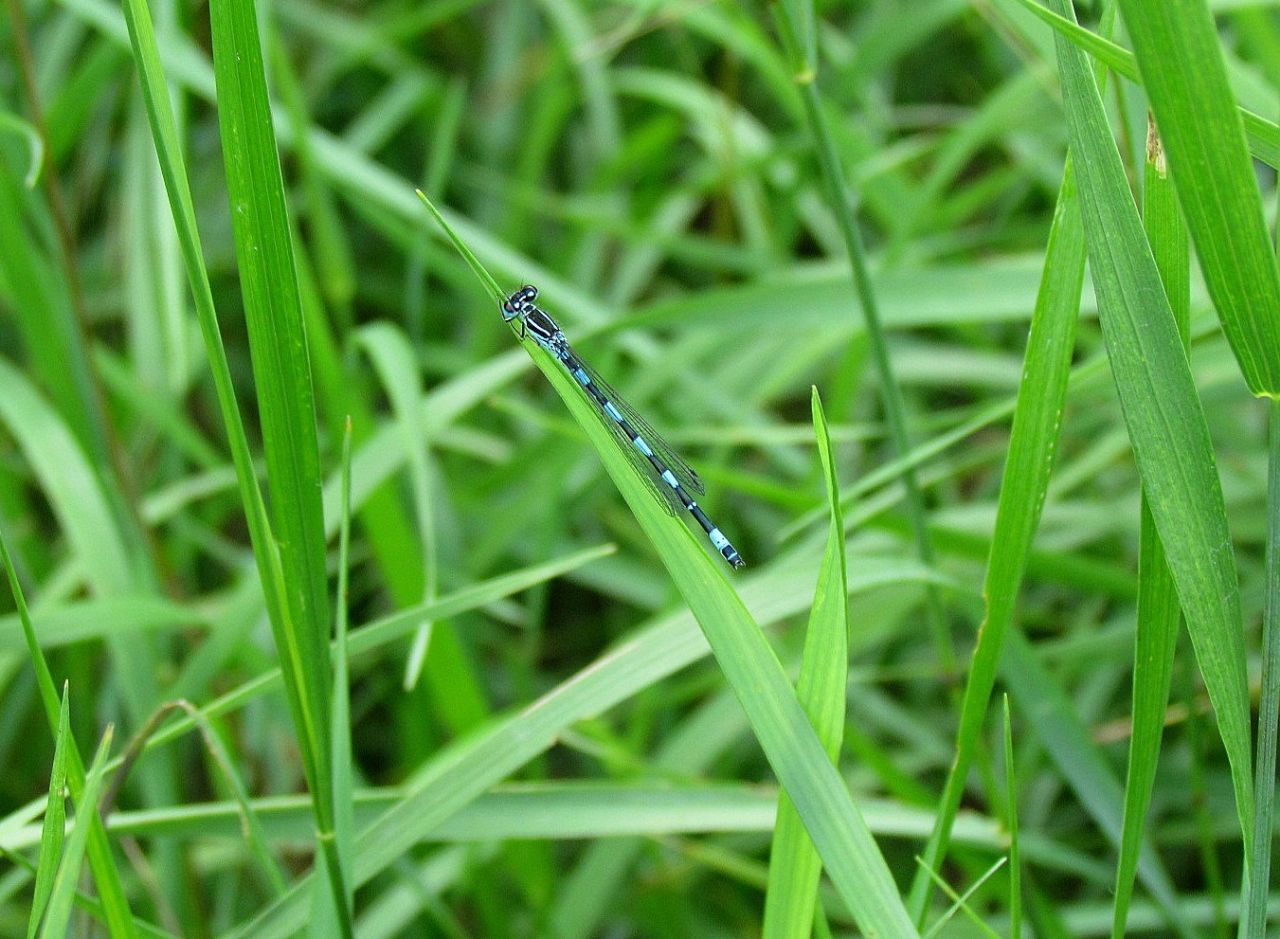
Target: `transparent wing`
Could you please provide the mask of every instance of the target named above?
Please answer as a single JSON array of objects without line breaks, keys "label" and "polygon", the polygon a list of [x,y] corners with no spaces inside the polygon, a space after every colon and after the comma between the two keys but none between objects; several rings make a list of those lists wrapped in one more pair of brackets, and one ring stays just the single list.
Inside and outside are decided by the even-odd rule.
[{"label": "transparent wing", "polygon": [[[677,517],[686,510],[684,505],[674,491],[660,476],[652,464],[635,446],[617,422],[609,416],[594,398],[587,393],[593,412],[606,428],[623,454],[636,470],[652,494],[668,513]],[[593,382],[599,381],[598,375],[594,374],[575,353],[572,358],[587,371]],[[612,390],[601,384],[597,388],[613,402]],[[621,407],[615,402],[615,407],[625,415]],[[636,431],[642,433],[637,426]]]},{"label": "transparent wing", "polygon": [[633,465],[651,493],[670,515],[678,517],[687,510],[669,485],[659,477],[654,467],[644,455],[640,453],[615,421],[592,399],[593,411],[606,427],[629,462]]},{"label": "transparent wing", "polygon": [[[591,379],[644,439],[660,460],[669,467],[683,487],[698,494],[705,494],[705,487],[697,473],[625,399],[587,362],[575,350],[573,354]],[[635,454],[648,470],[652,471],[652,465],[634,447],[619,430],[619,434],[627,444],[627,449]],[[607,415],[603,415],[608,422],[616,428],[616,424]]]}]

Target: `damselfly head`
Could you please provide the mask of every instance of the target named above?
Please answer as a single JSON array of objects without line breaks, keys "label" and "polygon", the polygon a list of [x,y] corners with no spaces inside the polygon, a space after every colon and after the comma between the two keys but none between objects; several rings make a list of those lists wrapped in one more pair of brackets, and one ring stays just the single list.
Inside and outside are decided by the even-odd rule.
[{"label": "damselfly head", "polygon": [[537,288],[531,285],[524,285],[508,297],[502,305],[502,312],[504,321],[508,322],[523,315],[531,307],[538,294]]}]

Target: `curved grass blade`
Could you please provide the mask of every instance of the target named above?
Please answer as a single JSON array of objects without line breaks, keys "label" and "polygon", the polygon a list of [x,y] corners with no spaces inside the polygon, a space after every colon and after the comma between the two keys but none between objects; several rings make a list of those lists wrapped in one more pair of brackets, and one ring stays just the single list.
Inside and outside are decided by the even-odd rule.
[{"label": "curved grass blade", "polygon": [[[432,490],[433,469],[430,450],[432,443],[422,426],[419,404],[423,396],[420,373],[407,337],[390,323],[376,322],[362,327],[357,333],[357,341],[369,357],[392,406],[408,466],[419,538],[423,554],[423,602],[432,602],[438,594],[439,570],[439,552],[437,536],[436,495]],[[406,660],[403,686],[410,691],[417,684],[436,624],[424,620],[416,633]]]}]

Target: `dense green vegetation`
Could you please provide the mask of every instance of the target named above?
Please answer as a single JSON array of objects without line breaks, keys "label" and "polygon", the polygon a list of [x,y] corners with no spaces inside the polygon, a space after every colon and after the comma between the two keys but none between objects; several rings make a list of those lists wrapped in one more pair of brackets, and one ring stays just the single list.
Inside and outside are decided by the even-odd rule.
[{"label": "dense green vegetation", "polygon": [[[0,552],[10,589],[0,594],[0,935],[656,937],[1262,935],[1280,905],[1270,869],[1279,675],[1280,283],[1271,234],[1280,143],[1280,18],[1273,3],[1218,0],[932,0],[738,5],[701,0],[515,3],[285,0],[7,0],[0,28]],[[579,350],[699,469],[708,511],[748,561],[731,573],[695,527],[665,511],[568,372],[498,315],[502,295],[530,282]]]}]

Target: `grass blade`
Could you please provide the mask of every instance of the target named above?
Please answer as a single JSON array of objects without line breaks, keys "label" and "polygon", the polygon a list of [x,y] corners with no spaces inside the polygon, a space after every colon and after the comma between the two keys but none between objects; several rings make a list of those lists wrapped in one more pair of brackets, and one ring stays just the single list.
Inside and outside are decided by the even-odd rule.
[{"label": "grass blade", "polygon": [[[370,359],[392,406],[408,465],[419,537],[423,548],[424,564],[422,602],[432,602],[438,594],[439,547],[437,541],[436,498],[432,485],[434,474],[431,467],[430,440],[422,426],[419,404],[423,397],[420,374],[408,341],[404,334],[390,324],[379,322],[362,327],[356,337]],[[435,624],[424,620],[416,634],[405,665],[404,688],[409,691],[417,684],[433,631],[437,626],[448,630],[448,624]]]},{"label": "grass blade", "polygon": [[[831,516],[830,526],[809,620],[796,693],[831,761],[837,765],[845,722],[848,649],[847,559],[838,484],[827,424],[818,392],[814,387],[811,400],[814,429]],[[771,849],[762,934],[767,939],[804,935],[814,919],[821,862],[786,791],[779,795],[778,815]]]},{"label": "grass blade", "polygon": [[1270,872],[1274,839],[1273,825],[1276,776],[1277,724],[1280,719],[1280,403],[1272,402],[1269,409],[1269,428],[1270,456],[1267,501],[1268,507],[1265,564],[1267,575],[1263,619],[1261,688],[1258,707],[1259,719],[1256,768],[1257,806],[1253,852],[1253,876],[1245,900],[1242,935],[1251,939],[1261,939],[1265,934],[1270,888]]},{"label": "grass blade", "polygon": [[[1123,827],[1116,876],[1112,939],[1123,937],[1152,789],[1154,785],[1167,708],[1180,618],[1177,594],[1146,498],[1141,505],[1139,580],[1133,678],[1133,723],[1128,756]],[[1183,343],[1187,341],[1190,311],[1188,238],[1165,165],[1159,137],[1153,123],[1149,128],[1143,211],[1145,224],[1155,260]]]},{"label": "grass blade", "polygon": [[1019,939],[1022,934],[1021,923],[1023,900],[1021,881],[1021,854],[1019,841],[1018,796],[1014,758],[1009,700],[1006,693],[1002,700],[1003,717],[1006,806],[1006,816],[1005,825],[1009,834],[1009,872],[1010,882],[1009,915],[1010,919],[1009,934],[1012,939]]},{"label": "grass blade", "polygon": [[271,496],[270,509],[293,627],[290,636],[277,635],[306,749],[310,779],[323,813],[328,811],[329,796],[321,796],[317,768],[328,763],[328,603],[324,562],[324,532],[319,490],[321,480],[310,370],[279,161],[265,83],[256,8],[244,0],[219,0],[210,6],[220,126],[243,301],[251,351]]},{"label": "grass blade", "polygon": [[98,799],[102,788],[106,763],[113,735],[112,727],[108,725],[87,776],[81,796],[76,802],[75,822],[57,871],[44,923],[39,935],[51,939],[62,939],[67,933],[76,896],[76,886],[90,833],[98,817]]},{"label": "grass blade", "polygon": [[65,834],[65,792],[70,732],[69,723],[68,694],[65,685],[59,712],[48,798],[42,830],[40,851],[27,934],[29,939],[35,936],[49,901],[63,846]]},{"label": "grass blade", "polygon": [[[421,770],[402,800],[373,827],[363,832],[359,840],[358,883],[384,870],[436,826],[551,746],[572,723],[600,714],[708,654],[709,649],[690,612],[682,611],[664,617],[516,713],[504,718],[442,750]],[[804,611],[808,602],[792,602],[808,590],[808,577],[790,570],[773,576],[762,574],[744,589],[753,605],[768,610],[769,623]],[[234,935],[259,939],[280,939],[305,925],[308,910],[305,878],[284,900],[238,930]],[[949,583],[911,562],[874,560],[865,556],[849,577],[851,592],[861,593],[887,585],[932,577],[943,586]],[[411,609],[351,635],[352,653],[412,632],[420,615]],[[206,710],[223,714],[273,684],[265,679],[225,696]],[[499,579],[510,592],[535,582],[534,573],[551,576],[570,562],[563,561]],[[458,602],[432,615],[456,615]],[[487,602],[498,586],[489,586],[480,602]],[[173,725],[174,736],[184,728],[181,723]]]},{"label": "grass blade", "polygon": [[[812,23],[813,17],[811,0],[788,2],[776,18],[785,46],[791,53],[810,133],[821,168],[830,209],[835,216],[848,257],[850,272],[879,379],[878,385],[884,416],[897,458],[905,460],[911,450],[905,406],[892,361],[857,219],[853,216],[852,201],[836,145],[825,112],[826,104],[817,86],[817,59],[793,57],[813,53]],[[904,463],[901,477],[906,490],[906,506],[918,556],[924,566],[934,567],[935,557],[924,499],[914,467]],[[936,587],[925,587],[925,610],[939,662],[946,671],[954,671],[956,660],[945,611]]]},{"label": "grass blade", "polygon": [[[338,555],[338,580],[335,601],[334,672],[331,698],[333,709],[331,724],[333,739],[331,753],[335,811],[334,837],[336,852],[343,870],[354,870],[354,842],[355,832],[354,809],[355,767],[352,749],[348,623],[349,594],[350,492],[351,452],[353,437],[351,423],[348,419],[343,439],[341,474],[342,503]],[[346,901],[348,908],[354,911],[354,883],[348,878]]]},{"label": "grass blade", "polygon": [[[1253,790],[1250,723],[1238,580],[1211,440],[1178,330],[1132,200],[1094,79],[1080,50],[1058,36],[1059,65],[1072,148],[1077,157],[1083,219],[1104,336],[1139,474],[1167,557],[1230,764],[1239,821],[1248,855],[1253,843]],[[1061,16],[1073,15],[1063,0],[1053,0]]]},{"label": "grass blade", "polygon": [[[71,436],[18,373],[0,361],[0,410],[19,442],[32,433],[26,442],[56,511],[68,513],[70,539],[101,537],[109,544],[113,531],[105,505],[98,502],[96,481]],[[99,821],[91,825],[88,847],[90,863],[100,891],[105,919],[114,936],[134,936],[134,922],[104,828]],[[4,535],[0,532],[0,554],[13,595],[28,654],[36,674],[38,691],[50,732],[57,740],[61,706],[51,671],[37,639],[26,602]],[[70,746],[69,787],[73,798],[81,797],[85,778],[83,762],[72,736],[67,738]],[[90,541],[76,543],[76,551],[90,551]],[[111,570],[109,561],[103,569]]]},{"label": "grass blade", "polygon": [[910,892],[910,910],[917,923],[922,923],[933,884],[927,873],[941,868],[985,719],[1007,632],[1013,623],[1018,595],[1041,515],[1057,445],[1074,348],[1078,309],[1084,276],[1085,248],[1072,165],[1068,160],[1054,213],[1039,291],[1027,341],[1022,380],[1019,385],[983,588],[986,606],[963,695],[957,737],[955,759],[946,779],[934,829],[922,853],[922,865]]}]

